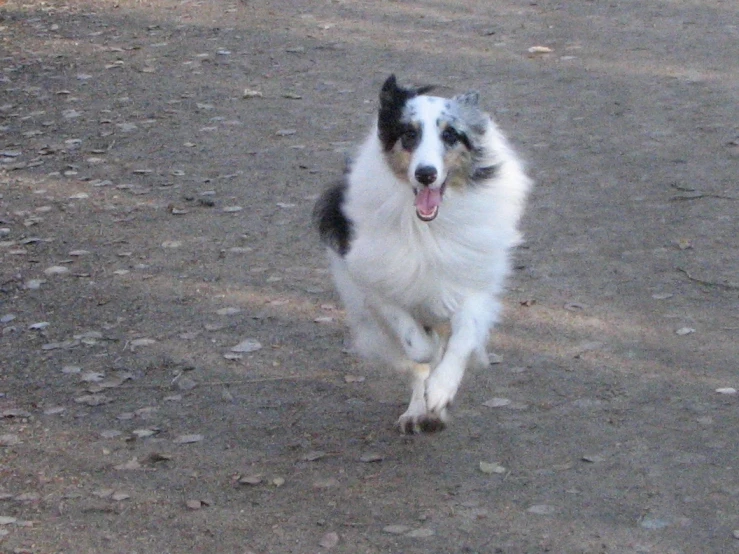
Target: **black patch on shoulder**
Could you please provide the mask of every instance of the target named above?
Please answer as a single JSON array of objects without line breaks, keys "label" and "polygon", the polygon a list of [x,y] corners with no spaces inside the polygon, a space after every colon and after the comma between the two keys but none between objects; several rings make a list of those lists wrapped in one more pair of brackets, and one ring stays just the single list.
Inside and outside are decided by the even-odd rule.
[{"label": "black patch on shoulder", "polygon": [[322,242],[343,257],[348,253],[353,232],[352,223],[343,212],[342,207],[344,203],[347,186],[346,180],[341,180],[326,190],[318,199],[313,209],[313,219],[318,231]]},{"label": "black patch on shoulder", "polygon": [[380,94],[380,105],[378,119],[378,131],[379,137],[385,151],[390,151],[394,145],[407,129],[407,125],[401,122],[404,107],[409,100],[417,96],[431,91],[434,86],[426,86],[415,88],[398,87],[396,78],[394,74],[389,76],[383,85]]}]

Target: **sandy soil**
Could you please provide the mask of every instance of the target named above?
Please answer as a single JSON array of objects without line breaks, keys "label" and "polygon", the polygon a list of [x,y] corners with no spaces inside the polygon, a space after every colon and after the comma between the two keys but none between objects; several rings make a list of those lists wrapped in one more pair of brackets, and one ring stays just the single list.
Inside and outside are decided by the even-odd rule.
[{"label": "sandy soil", "polygon": [[[408,1],[65,1],[10,0],[0,8],[0,547],[2,553],[469,553],[739,553],[739,396],[723,389],[739,386],[739,225],[737,217],[739,153],[739,6],[729,0],[620,2]],[[448,429],[438,434],[402,438],[392,426],[407,397],[401,379],[344,354],[342,318],[309,217],[313,200],[339,174],[348,148],[363,137],[376,107],[377,88],[391,71],[405,83],[438,84],[443,94],[475,89],[527,161],[536,185],[524,221],[527,243],[518,251],[503,321],[491,345],[499,362],[467,376]]]}]

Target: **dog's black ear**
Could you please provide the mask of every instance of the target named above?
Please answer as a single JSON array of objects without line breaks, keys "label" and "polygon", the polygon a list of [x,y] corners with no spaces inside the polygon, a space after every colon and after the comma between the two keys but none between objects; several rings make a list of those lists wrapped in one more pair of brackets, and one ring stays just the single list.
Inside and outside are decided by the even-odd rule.
[{"label": "dog's black ear", "polygon": [[477,107],[479,103],[479,92],[475,91],[469,91],[465,93],[455,96],[454,99],[457,102],[462,105],[472,107]]},{"label": "dog's black ear", "polygon": [[406,88],[398,86],[396,77],[393,73],[387,78],[380,91],[380,107],[378,117],[378,127],[379,137],[385,150],[390,151],[399,138],[403,130],[401,122],[404,107],[409,100],[419,95],[424,94],[432,90],[434,86],[426,86],[415,88]]},{"label": "dog's black ear", "polygon": [[403,93],[406,92],[397,85],[397,80],[395,75],[391,74],[386,80],[383,85],[380,92],[380,102],[381,106],[386,106],[398,103],[398,100],[405,101],[406,97]]},{"label": "dog's black ear", "polygon": [[401,119],[404,107],[407,101],[414,96],[413,92],[398,86],[395,74],[389,76],[383,85],[380,92],[380,106],[378,116],[378,135],[385,151],[390,151],[397,141],[402,133]]}]

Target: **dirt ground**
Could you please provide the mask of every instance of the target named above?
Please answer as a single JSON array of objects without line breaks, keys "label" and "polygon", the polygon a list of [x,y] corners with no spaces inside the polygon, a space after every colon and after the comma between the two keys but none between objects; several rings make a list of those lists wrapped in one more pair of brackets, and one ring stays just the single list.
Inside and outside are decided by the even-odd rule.
[{"label": "dirt ground", "polygon": [[[0,9],[0,549],[3,553],[348,553],[739,553],[739,394],[739,323],[739,7],[734,0],[563,1],[335,1],[9,0]],[[392,71],[406,84],[438,84],[443,95],[475,89],[522,154],[536,183],[524,221],[526,244],[518,250],[503,321],[490,346],[498,356],[488,370],[468,373],[448,428],[440,434],[402,437],[392,427],[408,396],[401,379],[342,352],[343,320],[309,216],[316,196],[341,170],[345,154],[367,132],[381,82]]]}]

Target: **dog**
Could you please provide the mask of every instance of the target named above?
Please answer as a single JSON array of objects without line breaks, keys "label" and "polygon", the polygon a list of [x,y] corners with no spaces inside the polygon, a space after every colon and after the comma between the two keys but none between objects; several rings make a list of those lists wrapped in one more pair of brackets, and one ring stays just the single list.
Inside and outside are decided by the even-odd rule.
[{"label": "dog", "polygon": [[365,358],[383,362],[411,376],[411,398],[407,409],[396,422],[402,434],[442,430],[448,419],[448,411],[468,367],[489,365],[486,345],[501,308],[498,300],[510,267],[510,250],[522,240],[517,227],[531,183],[520,161],[489,115],[478,107],[479,94],[475,91],[448,98],[427,95],[434,87],[399,87],[395,75],[389,76],[381,88],[376,124],[348,166],[343,179],[320,195],[313,212],[322,243],[326,245],[335,286],[345,308],[355,351]]}]

